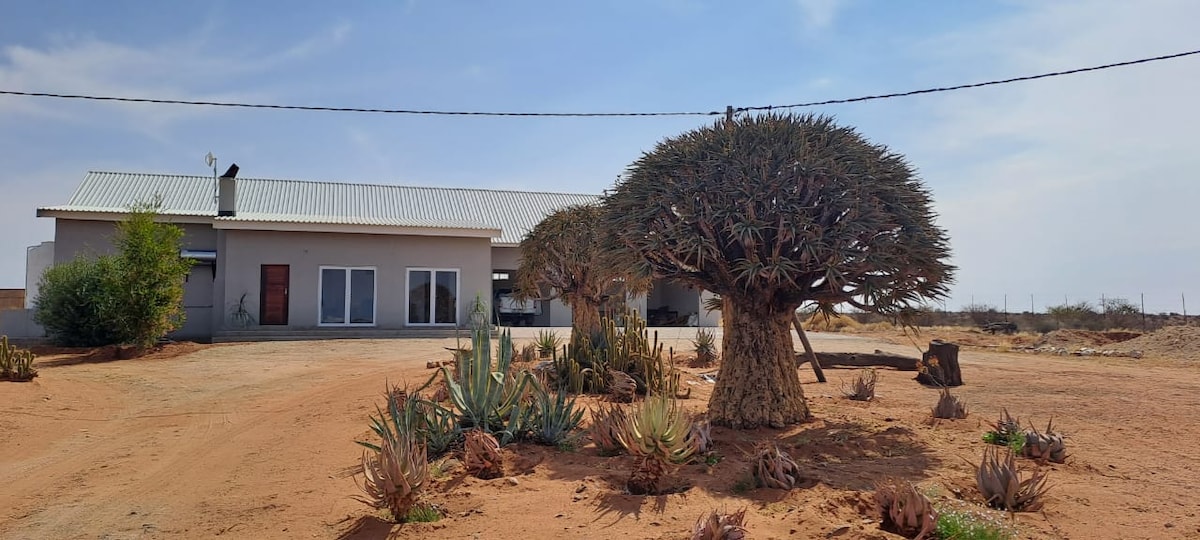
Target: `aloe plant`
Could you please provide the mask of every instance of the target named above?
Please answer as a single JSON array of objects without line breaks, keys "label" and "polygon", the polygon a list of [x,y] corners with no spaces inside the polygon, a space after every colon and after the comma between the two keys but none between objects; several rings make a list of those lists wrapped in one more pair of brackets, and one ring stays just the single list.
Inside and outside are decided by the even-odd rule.
[{"label": "aloe plant", "polygon": [[636,494],[650,494],[658,492],[660,479],[668,473],[670,467],[687,462],[699,450],[693,436],[691,419],[684,414],[672,397],[654,395],[633,409],[617,433],[618,439],[628,452],[639,459],[627,483],[630,492]]},{"label": "aloe plant", "polygon": [[389,410],[390,422],[381,410],[378,417],[372,417],[372,428],[380,435],[381,441],[379,445],[363,442],[358,443],[366,448],[362,458],[362,469],[364,480],[360,487],[367,498],[357,497],[359,501],[378,509],[387,509],[397,521],[404,520],[410,510],[417,501],[428,479],[427,447],[417,434],[407,428],[405,417],[395,399],[389,399]]},{"label": "aloe plant", "polygon": [[490,343],[491,335],[489,328],[477,328],[472,330],[472,351],[470,356],[460,359],[453,371],[444,366],[426,383],[426,387],[433,383],[440,375],[447,389],[450,401],[464,427],[477,427],[487,432],[500,432],[504,435],[500,441],[505,444],[515,438],[521,427],[512,425],[525,423],[531,416],[522,399],[528,386],[537,384],[532,375],[526,371],[511,375],[509,373],[512,362],[512,340],[508,329],[500,333],[497,361],[493,362]]}]

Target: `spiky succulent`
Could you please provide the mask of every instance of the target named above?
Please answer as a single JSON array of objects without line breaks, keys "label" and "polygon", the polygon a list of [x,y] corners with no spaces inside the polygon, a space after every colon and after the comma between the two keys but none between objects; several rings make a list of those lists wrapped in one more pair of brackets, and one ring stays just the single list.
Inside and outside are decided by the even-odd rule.
[{"label": "spiky succulent", "polygon": [[752,464],[752,474],[758,487],[788,490],[793,489],[801,481],[801,474],[798,464],[784,451],[774,444],[768,443],[762,443],[756,449]]},{"label": "spiky succulent", "polygon": [[591,422],[588,428],[588,434],[595,445],[599,454],[606,456],[616,455],[624,452],[624,447],[620,441],[618,434],[624,428],[624,424],[627,420],[627,411],[618,404],[601,404],[591,411]]},{"label": "spiky succulent", "polygon": [[428,479],[427,453],[425,444],[417,437],[404,430],[393,430],[390,423],[382,421],[376,424],[383,428],[381,444],[363,451],[362,468],[364,480],[360,488],[367,497],[355,497],[360,501],[375,508],[388,510],[396,521],[403,520],[417,500]]},{"label": "spiky succulent", "polygon": [[851,400],[862,401],[872,401],[875,395],[875,389],[878,377],[877,372],[874,368],[861,370],[847,388],[844,384],[842,390],[843,394]]},{"label": "spiky succulent", "polygon": [[639,457],[638,462],[628,482],[629,491],[636,494],[657,493],[661,479],[671,466],[687,462],[698,451],[691,430],[692,423],[672,397],[654,395],[635,407],[630,413],[621,430],[617,431],[617,438],[630,454]]},{"label": "spiky succulent", "polygon": [[1066,448],[1064,434],[1053,431],[1052,420],[1048,422],[1045,432],[1032,427],[1019,436],[1024,436],[1024,443],[1022,454],[1033,459],[1043,461],[1050,461],[1056,463],[1064,463],[1068,456]]},{"label": "spiky succulent", "polygon": [[746,508],[742,508],[736,512],[730,513],[714,510],[700,517],[694,526],[691,540],[744,540],[747,536],[747,529],[745,525]]},{"label": "spiky succulent", "polygon": [[464,467],[471,474],[482,479],[492,479],[503,475],[502,466],[502,457],[500,453],[500,445],[496,438],[492,435],[479,429],[474,429],[466,433],[464,448]]},{"label": "spiky succulent", "polygon": [[553,330],[539,330],[535,344],[537,351],[542,358],[547,358],[553,355],[562,341]]},{"label": "spiky succulent", "polygon": [[942,388],[936,405],[932,410],[932,416],[936,419],[965,419],[968,415],[968,410],[966,404],[961,399],[954,395],[946,388]]},{"label": "spiky succulent", "polygon": [[1018,420],[1010,415],[1006,407],[997,421],[993,423],[993,429],[988,432],[993,435],[987,438],[988,442],[1003,446],[1008,445],[1011,440],[1023,434]]},{"label": "spiky succulent", "polygon": [[702,328],[697,329],[696,338],[692,340],[695,354],[694,367],[705,367],[715,363],[718,357],[716,338],[714,332]]},{"label": "spiky succulent", "polygon": [[1022,479],[1021,473],[1017,467],[1015,458],[1012,452],[1000,450],[993,446],[985,447],[983,460],[976,468],[976,479],[978,488],[985,499],[987,505],[994,508],[1016,512],[1021,511],[1036,512],[1044,506],[1043,497],[1049,488],[1046,475],[1040,470],[1035,471],[1029,478]]},{"label": "spiky succulent", "polygon": [[931,501],[910,483],[894,479],[888,479],[876,485],[874,497],[877,512],[881,517],[883,529],[906,537],[920,540],[931,536],[937,527],[938,513]]}]

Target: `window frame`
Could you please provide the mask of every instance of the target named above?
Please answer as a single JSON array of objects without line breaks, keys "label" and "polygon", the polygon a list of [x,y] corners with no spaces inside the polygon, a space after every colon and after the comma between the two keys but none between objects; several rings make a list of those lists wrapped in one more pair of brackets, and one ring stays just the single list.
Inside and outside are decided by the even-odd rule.
[{"label": "window frame", "polygon": [[[405,267],[404,322],[406,326],[429,327],[457,327],[460,323],[462,292],[462,273],[460,268],[412,267]],[[430,285],[429,310],[428,314],[430,323],[413,323],[410,316],[412,287],[411,272],[430,272]],[[454,316],[455,322],[449,323],[436,323],[436,310],[437,306],[436,297],[437,272],[453,272],[455,276],[455,295]]]},{"label": "window frame", "polygon": [[[379,273],[376,266],[357,266],[319,265],[318,270],[317,309],[316,315],[318,327],[376,327],[378,323],[378,299],[379,295],[378,284]],[[344,316],[345,322],[339,323],[331,323],[323,322],[323,309],[322,302],[323,298],[324,274],[325,270],[340,270],[344,272],[345,280],[345,300]],[[372,272],[372,310],[370,323],[351,323],[352,295],[352,272],[356,270],[368,270]]]}]

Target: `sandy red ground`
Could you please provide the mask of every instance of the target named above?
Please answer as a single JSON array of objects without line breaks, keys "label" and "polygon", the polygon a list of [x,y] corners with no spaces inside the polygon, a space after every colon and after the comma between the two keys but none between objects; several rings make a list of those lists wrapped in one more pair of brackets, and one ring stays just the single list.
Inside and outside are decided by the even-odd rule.
[{"label": "sandy red ground", "polygon": [[[375,410],[386,380],[417,382],[430,376],[425,361],[446,358],[453,339],[271,343],[181,347],[133,360],[104,361],[104,354],[61,353],[38,358],[41,376],[31,383],[0,383],[0,538],[686,538],[694,519],[710,509],[748,507],[751,538],[893,538],[870,519],[870,488],[882,476],[904,477],[941,496],[979,503],[970,466],[983,452],[982,434],[1004,406],[1014,415],[1044,425],[1049,418],[1070,436],[1071,461],[1049,467],[1053,489],[1043,513],[1015,515],[1022,538],[1200,538],[1200,452],[1194,444],[1200,440],[1200,372],[1195,364],[1160,358],[1141,359],[1054,357],[964,349],[961,358],[966,385],[958,391],[972,406],[969,419],[927,424],[936,391],[915,384],[911,372],[881,371],[877,401],[862,404],[841,398],[838,382],[853,377],[854,371],[829,369],[830,383],[818,385],[806,365],[800,372],[816,421],[784,431],[714,432],[721,463],[685,467],[677,478],[691,489],[664,497],[636,497],[621,493],[631,458],[599,458],[589,445],[570,453],[533,445],[508,446],[507,478],[485,481],[468,477],[451,465],[427,495],[448,513],[439,523],[392,525],[353,498],[358,492],[353,476],[362,452],[353,441],[368,438],[367,416]],[[748,474],[745,454],[760,439],[775,439],[807,472],[806,486],[789,492],[761,489],[735,493],[734,486]],[[913,353],[916,349],[866,336],[813,335],[818,350]],[[708,387],[700,383],[687,404],[702,411]]]}]

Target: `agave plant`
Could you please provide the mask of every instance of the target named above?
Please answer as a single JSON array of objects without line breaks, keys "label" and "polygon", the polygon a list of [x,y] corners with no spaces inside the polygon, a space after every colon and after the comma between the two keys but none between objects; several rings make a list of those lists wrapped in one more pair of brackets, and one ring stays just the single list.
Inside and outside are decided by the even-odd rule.
[{"label": "agave plant", "polygon": [[503,475],[502,464],[502,457],[500,453],[500,445],[497,439],[491,434],[479,429],[473,429],[466,433],[464,445],[464,468],[471,474],[482,479],[492,479]]},{"label": "agave plant", "polygon": [[862,401],[872,401],[875,395],[875,388],[878,376],[877,371],[873,368],[861,370],[848,387],[843,385],[842,390],[843,394],[851,400]]},{"label": "agave plant", "polygon": [[738,511],[730,514],[714,510],[700,517],[693,529],[691,540],[744,540],[747,536],[747,530],[745,526],[746,507]]},{"label": "agave plant", "polygon": [[704,367],[712,365],[718,358],[717,346],[714,332],[701,328],[697,330],[696,337],[691,341],[694,348],[695,358],[693,366],[698,367]]},{"label": "agave plant", "polygon": [[794,488],[801,479],[799,467],[793,459],[776,445],[769,443],[761,443],[755,451],[752,463],[752,473],[757,487],[762,487],[789,490]]},{"label": "agave plant", "polygon": [[1043,496],[1049,489],[1046,475],[1040,470],[1034,472],[1029,478],[1023,479],[1017,467],[1013,453],[1008,451],[1000,452],[995,446],[987,446],[982,461],[976,468],[976,479],[978,488],[986,500],[987,505],[1001,510],[1034,512],[1040,510],[1044,504]]},{"label": "agave plant", "polygon": [[555,332],[550,330],[540,330],[535,343],[537,351],[542,358],[549,358],[555,353],[562,341]]},{"label": "agave plant", "polygon": [[660,481],[673,466],[687,462],[697,451],[696,444],[692,436],[691,423],[672,397],[654,395],[634,408],[617,433],[617,438],[628,452],[638,458],[634,469],[627,483],[628,490],[634,494],[658,494]]},{"label": "agave plant", "polygon": [[582,422],[584,410],[575,408],[576,402],[575,397],[567,397],[566,392],[555,392],[553,399],[548,392],[539,389],[535,395],[535,413],[536,437],[541,443],[554,446],[570,440],[573,431],[577,430]]},{"label": "agave plant", "polygon": [[933,538],[937,526],[938,514],[931,501],[910,483],[893,479],[889,479],[877,484],[874,496],[877,513],[881,516],[883,529],[906,537],[921,540],[925,538]]},{"label": "agave plant", "polygon": [[616,404],[600,404],[597,409],[591,410],[591,422],[588,428],[588,434],[595,445],[599,454],[605,456],[621,454],[625,449],[621,442],[618,433],[623,430],[628,417],[626,409]]},{"label": "agave plant", "polygon": [[1022,455],[1041,461],[1050,461],[1056,463],[1064,463],[1068,455],[1066,450],[1064,434],[1053,431],[1052,420],[1048,422],[1045,432],[1032,427],[1018,436],[1023,437],[1024,443],[1022,450]]},{"label": "agave plant", "polygon": [[426,383],[426,387],[433,384],[440,374],[454,409],[460,417],[460,423],[470,427],[477,427],[489,432],[496,431],[505,433],[504,442],[511,440],[511,434],[517,431],[509,424],[529,417],[521,399],[526,393],[527,386],[535,383],[532,375],[526,371],[510,375],[512,360],[511,335],[507,329],[500,334],[497,361],[493,363],[490,345],[490,329],[485,327],[472,330],[472,355],[460,359],[453,372],[444,366]]},{"label": "agave plant", "polygon": [[637,383],[631,376],[624,372],[611,369],[608,372],[608,391],[613,401],[624,403],[629,403],[633,401],[637,391]]},{"label": "agave plant", "polygon": [[[367,447],[362,458],[363,483],[359,486],[366,496],[356,499],[375,508],[388,510],[396,521],[403,520],[418,499],[428,480],[427,452],[425,444],[414,434],[407,430],[392,428],[398,423],[385,421],[381,410],[379,418],[372,418],[374,426],[378,427],[382,438],[379,445],[361,444]],[[398,411],[393,410],[393,419]]]},{"label": "agave plant", "polygon": [[959,398],[950,393],[949,389],[942,388],[936,405],[932,410],[932,416],[936,419],[965,419],[968,415],[968,410],[966,404]]}]

